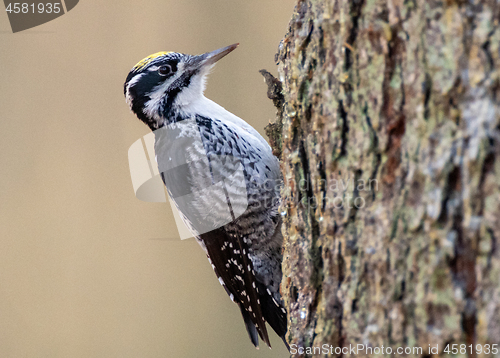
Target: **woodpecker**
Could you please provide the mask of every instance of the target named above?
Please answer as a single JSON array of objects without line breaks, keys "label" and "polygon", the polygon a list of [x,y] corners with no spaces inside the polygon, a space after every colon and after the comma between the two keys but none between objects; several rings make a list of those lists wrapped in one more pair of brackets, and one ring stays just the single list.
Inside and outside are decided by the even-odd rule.
[{"label": "woodpecker", "polygon": [[131,111],[155,133],[155,153],[159,171],[169,194],[179,210],[183,219],[206,254],[220,282],[230,297],[239,307],[252,344],[258,349],[259,337],[271,348],[265,321],[282,338],[286,346],[287,315],[279,290],[282,274],[281,270],[282,252],[281,216],[279,212],[281,177],[278,161],[267,142],[252,126],[204,96],[205,82],[207,75],[216,62],[236,48],[238,43],[197,56],[172,52],[159,52],[151,55],[138,62],[129,72],[124,85],[124,94]]}]

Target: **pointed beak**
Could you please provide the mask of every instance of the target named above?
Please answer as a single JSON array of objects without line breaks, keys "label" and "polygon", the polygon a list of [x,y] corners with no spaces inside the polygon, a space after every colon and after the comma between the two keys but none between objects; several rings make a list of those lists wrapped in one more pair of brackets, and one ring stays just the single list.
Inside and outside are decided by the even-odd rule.
[{"label": "pointed beak", "polygon": [[204,67],[210,67],[216,63],[219,60],[231,52],[238,47],[239,43],[238,43],[210,52],[197,56],[195,56],[190,64],[194,69],[200,69]]}]

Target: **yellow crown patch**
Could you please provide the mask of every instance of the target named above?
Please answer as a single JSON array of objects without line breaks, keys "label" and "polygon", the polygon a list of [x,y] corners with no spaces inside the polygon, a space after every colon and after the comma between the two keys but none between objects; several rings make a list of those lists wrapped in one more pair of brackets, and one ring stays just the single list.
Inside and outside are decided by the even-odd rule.
[{"label": "yellow crown patch", "polygon": [[142,69],[154,60],[159,57],[170,53],[172,52],[157,52],[143,59],[136,64],[133,68],[136,72],[137,71]]}]

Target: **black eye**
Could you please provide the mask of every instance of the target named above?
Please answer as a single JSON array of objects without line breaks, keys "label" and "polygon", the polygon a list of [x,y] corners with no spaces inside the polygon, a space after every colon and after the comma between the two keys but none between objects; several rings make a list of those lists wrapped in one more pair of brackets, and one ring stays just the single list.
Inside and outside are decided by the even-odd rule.
[{"label": "black eye", "polygon": [[172,73],[172,69],[170,65],[161,65],[163,66],[159,67],[158,71],[160,75],[164,76],[168,75]]}]

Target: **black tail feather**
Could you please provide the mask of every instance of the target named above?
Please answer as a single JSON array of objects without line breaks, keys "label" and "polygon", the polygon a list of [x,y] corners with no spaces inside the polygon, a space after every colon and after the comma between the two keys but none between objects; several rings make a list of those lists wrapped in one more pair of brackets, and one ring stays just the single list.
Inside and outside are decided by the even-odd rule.
[{"label": "black tail feather", "polygon": [[287,317],[286,313],[282,311],[282,306],[281,302],[275,300],[268,294],[265,286],[259,282],[258,283],[260,295],[261,307],[263,315],[265,319],[274,330],[278,336],[282,337],[286,334],[287,330]]},{"label": "black tail feather", "polygon": [[259,297],[261,304],[260,304],[263,316],[266,321],[272,328],[276,333],[277,335],[281,337],[288,350],[291,350],[287,342],[286,343],[285,335],[287,331],[287,314],[282,309],[284,308],[281,301],[274,300],[272,296],[267,293],[266,287],[262,283],[258,282],[257,284],[259,289],[260,294]]},{"label": "black tail feather", "polygon": [[259,347],[259,342],[258,333],[254,323],[253,323],[249,314],[243,309],[241,309],[241,313],[243,317],[248,334],[253,345],[257,348]]}]

